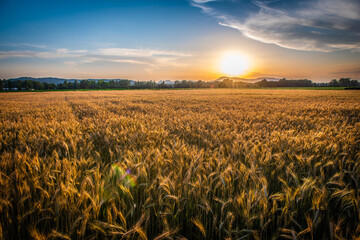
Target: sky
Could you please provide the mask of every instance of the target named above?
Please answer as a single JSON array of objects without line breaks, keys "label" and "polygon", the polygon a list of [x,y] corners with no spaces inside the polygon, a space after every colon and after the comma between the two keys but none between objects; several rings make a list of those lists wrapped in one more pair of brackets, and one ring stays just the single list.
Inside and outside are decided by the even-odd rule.
[{"label": "sky", "polygon": [[0,0],[0,78],[12,78],[26,76],[34,77],[89,78],[123,78],[137,80],[213,80],[228,74],[220,68],[229,54],[241,55],[245,62],[235,63],[246,66],[244,70],[234,76],[247,79],[264,78],[310,79],[316,82],[327,82],[334,78],[349,77],[360,80],[360,0],[354,0],[60,0]]}]

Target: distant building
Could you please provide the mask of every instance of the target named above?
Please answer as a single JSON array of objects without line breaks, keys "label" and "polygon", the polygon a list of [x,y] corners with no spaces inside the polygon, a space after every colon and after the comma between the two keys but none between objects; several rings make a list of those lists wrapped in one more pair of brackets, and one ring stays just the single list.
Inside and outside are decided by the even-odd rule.
[{"label": "distant building", "polygon": [[17,88],[5,88],[3,89],[7,91],[12,90],[17,91],[19,89]]}]

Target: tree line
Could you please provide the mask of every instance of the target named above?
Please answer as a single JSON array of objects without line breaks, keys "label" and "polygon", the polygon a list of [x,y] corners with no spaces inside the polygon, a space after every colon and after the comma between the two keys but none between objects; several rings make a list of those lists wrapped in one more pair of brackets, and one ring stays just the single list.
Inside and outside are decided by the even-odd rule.
[{"label": "tree line", "polygon": [[200,80],[198,81],[190,81],[186,80],[173,82],[170,84],[163,81],[161,83],[157,83],[154,81],[139,81],[135,82],[128,80],[120,80],[116,81],[112,80],[108,81],[101,80],[95,81],[96,80],[65,81],[60,84],[41,82],[33,80],[18,80],[14,81],[8,80],[0,80],[0,90],[36,90],[75,89],[151,89],[174,88],[252,88],[256,87],[259,88],[294,87],[359,87],[360,85],[358,80],[351,80],[351,78],[346,78],[334,79],[327,83],[313,83],[310,79],[288,80],[284,78],[277,81],[269,81],[265,79],[255,83],[237,82],[230,79],[225,79],[221,81],[217,81],[209,82]]},{"label": "tree line", "polygon": [[129,88],[130,84],[130,80],[113,81],[115,80],[107,81],[100,80],[98,81],[93,80],[69,81],[65,81],[59,84],[35,81],[36,80],[18,80],[14,81],[8,80],[2,80],[0,83],[0,89],[3,90],[41,90],[64,89],[98,89],[121,88],[125,88],[123,89]]}]

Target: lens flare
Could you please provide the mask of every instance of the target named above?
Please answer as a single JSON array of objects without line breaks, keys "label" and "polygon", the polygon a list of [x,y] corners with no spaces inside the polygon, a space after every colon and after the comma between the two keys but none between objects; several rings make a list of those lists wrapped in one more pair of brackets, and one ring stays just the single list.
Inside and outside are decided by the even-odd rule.
[{"label": "lens flare", "polygon": [[121,167],[116,164],[113,164],[112,166],[111,173],[113,177],[113,179],[117,184],[121,184],[125,186],[131,187],[135,187],[136,185],[136,180],[134,176],[132,175],[130,170],[128,169],[125,170]]}]

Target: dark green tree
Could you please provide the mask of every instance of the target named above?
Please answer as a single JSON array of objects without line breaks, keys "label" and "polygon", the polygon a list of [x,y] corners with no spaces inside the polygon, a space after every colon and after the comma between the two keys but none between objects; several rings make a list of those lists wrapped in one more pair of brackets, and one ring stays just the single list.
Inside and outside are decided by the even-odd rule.
[{"label": "dark green tree", "polygon": [[339,81],[339,85],[342,87],[347,87],[351,86],[351,78],[340,78]]},{"label": "dark green tree", "polygon": [[338,83],[337,79],[334,79],[330,81],[329,84],[330,87],[338,87],[339,85],[339,81]]}]

